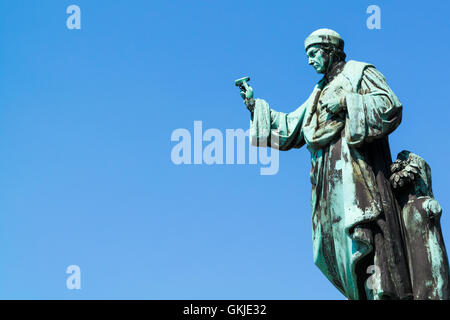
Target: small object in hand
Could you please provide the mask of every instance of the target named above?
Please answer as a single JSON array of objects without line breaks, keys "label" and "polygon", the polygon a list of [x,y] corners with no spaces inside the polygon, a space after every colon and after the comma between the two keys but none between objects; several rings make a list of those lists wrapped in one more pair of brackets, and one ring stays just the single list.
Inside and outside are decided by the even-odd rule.
[{"label": "small object in hand", "polygon": [[246,83],[250,81],[250,77],[244,77],[236,80],[235,81],[235,85],[239,87],[241,90],[241,97],[244,99],[249,99],[253,98],[253,89]]}]

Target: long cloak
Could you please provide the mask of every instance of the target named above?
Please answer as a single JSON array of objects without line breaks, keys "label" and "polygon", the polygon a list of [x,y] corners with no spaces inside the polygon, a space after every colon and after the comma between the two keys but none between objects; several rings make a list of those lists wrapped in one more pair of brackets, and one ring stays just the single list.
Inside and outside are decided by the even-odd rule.
[{"label": "long cloak", "polygon": [[[370,64],[354,61],[348,61],[341,72],[328,83],[325,77],[315,87],[307,101],[291,113],[278,112],[270,108],[266,101],[257,98],[250,125],[251,144],[258,146],[267,146],[283,150],[288,150],[306,145],[311,154],[311,171],[312,195],[311,195],[314,262],[329,280],[349,299],[411,299],[411,286],[399,214],[399,208],[389,183],[391,156],[387,137],[401,123],[402,105],[388,85],[383,75]],[[331,97],[341,98],[345,96],[348,111],[334,115],[329,114],[322,106],[322,102]]]}]

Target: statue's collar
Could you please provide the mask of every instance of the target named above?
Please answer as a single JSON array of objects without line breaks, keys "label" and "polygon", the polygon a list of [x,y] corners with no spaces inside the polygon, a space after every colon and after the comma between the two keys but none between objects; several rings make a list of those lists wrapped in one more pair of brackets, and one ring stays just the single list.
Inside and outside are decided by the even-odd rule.
[{"label": "statue's collar", "polygon": [[335,63],[331,66],[330,70],[326,73],[320,82],[320,84],[322,88],[336,78],[336,76],[340,74],[343,70],[346,64],[346,62],[345,61],[341,61],[336,63]]}]

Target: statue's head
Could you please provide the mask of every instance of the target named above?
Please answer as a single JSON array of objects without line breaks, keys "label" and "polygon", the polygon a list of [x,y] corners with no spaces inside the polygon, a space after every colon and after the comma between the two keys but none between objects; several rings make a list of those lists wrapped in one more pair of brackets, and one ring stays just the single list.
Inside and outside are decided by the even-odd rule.
[{"label": "statue's head", "polygon": [[308,36],[305,41],[305,48],[308,58],[309,64],[313,66],[318,73],[326,74],[334,62],[345,61],[346,55],[344,52],[344,42],[338,33],[330,29],[318,29]]}]

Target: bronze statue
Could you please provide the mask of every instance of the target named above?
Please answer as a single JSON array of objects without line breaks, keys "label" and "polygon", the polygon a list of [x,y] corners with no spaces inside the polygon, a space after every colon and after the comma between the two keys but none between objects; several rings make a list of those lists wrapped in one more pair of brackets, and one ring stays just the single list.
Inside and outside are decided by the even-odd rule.
[{"label": "bronze statue", "polygon": [[[316,71],[324,76],[315,86],[309,98],[293,112],[285,113],[272,110],[266,101],[253,98],[253,89],[247,84],[249,77],[236,80],[236,85],[241,88],[241,96],[251,113],[250,132],[252,144],[286,150],[306,146],[311,154],[311,161],[313,249],[315,263],[327,278],[349,299],[449,299],[448,261],[440,229],[438,204],[432,200],[430,176],[423,178],[429,186],[428,193],[414,193],[417,178],[408,191],[400,188],[398,175],[421,176],[426,166],[422,163],[411,172],[403,173],[400,160],[394,168],[397,172],[391,172],[392,160],[387,136],[399,126],[402,116],[402,104],[388,85],[384,76],[371,64],[345,59],[344,42],[338,33],[329,29],[319,29],[305,39],[305,48],[309,63]],[[367,270],[375,270],[375,274],[370,274]],[[419,220],[410,217],[421,216]]]}]

